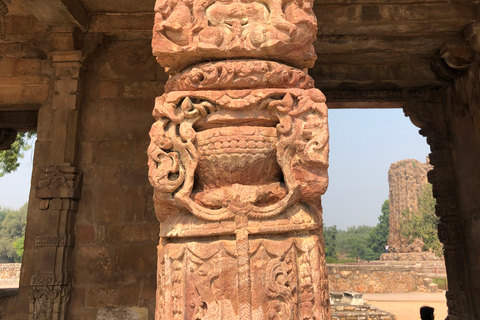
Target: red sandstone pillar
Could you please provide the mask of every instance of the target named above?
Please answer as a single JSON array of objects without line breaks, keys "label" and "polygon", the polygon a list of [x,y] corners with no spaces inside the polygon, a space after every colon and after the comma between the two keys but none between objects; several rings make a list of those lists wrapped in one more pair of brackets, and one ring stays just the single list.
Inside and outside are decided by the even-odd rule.
[{"label": "red sandstone pillar", "polygon": [[316,19],[312,10],[313,1],[282,2],[275,0],[263,2],[158,0],[156,6],[156,15],[152,47],[158,61],[172,75],[165,87],[165,94],[157,99],[153,114],[156,120],[150,133],[149,160],[149,178],[155,189],[154,201],[157,216],[161,223],[158,257],[157,306],[156,319],[330,319],[330,311],[322,229],[321,195],[326,191],[328,180],[328,127],[325,97],[315,86],[305,69],[313,66],[316,57],[312,44],[316,37]]}]

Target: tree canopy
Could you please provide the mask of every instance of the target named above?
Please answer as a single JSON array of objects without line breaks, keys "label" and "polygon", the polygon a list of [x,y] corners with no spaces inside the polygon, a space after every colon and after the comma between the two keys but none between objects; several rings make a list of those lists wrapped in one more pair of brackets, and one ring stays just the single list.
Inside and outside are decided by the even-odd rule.
[{"label": "tree canopy", "polygon": [[424,244],[423,250],[433,252],[439,257],[443,257],[443,248],[441,243],[438,238],[438,227],[439,219],[435,214],[435,208],[436,202],[433,196],[432,188],[432,184],[427,184],[421,187],[418,197],[418,210],[415,211],[407,209],[402,212],[402,222],[400,226],[400,231],[403,237],[411,243],[416,239],[421,239]]},{"label": "tree canopy", "polygon": [[18,133],[15,141],[11,144],[11,149],[7,150],[0,151],[0,178],[7,174],[12,172],[18,169],[19,165],[19,159],[24,158],[24,152],[30,149],[31,145],[29,141],[35,134],[35,132],[25,132],[21,133]]},{"label": "tree canopy", "polygon": [[25,231],[28,202],[19,209],[17,210],[6,208],[0,208],[0,263],[4,263],[21,262],[23,251],[23,242]]},{"label": "tree canopy", "polygon": [[345,257],[354,259],[358,257],[364,260],[378,260],[380,256],[384,251],[388,240],[389,230],[389,201],[385,200],[381,208],[382,213],[379,217],[379,223],[374,227],[364,225],[349,227],[346,231],[342,230],[338,230],[336,226],[324,228],[325,252],[328,261],[334,261],[339,258]]}]

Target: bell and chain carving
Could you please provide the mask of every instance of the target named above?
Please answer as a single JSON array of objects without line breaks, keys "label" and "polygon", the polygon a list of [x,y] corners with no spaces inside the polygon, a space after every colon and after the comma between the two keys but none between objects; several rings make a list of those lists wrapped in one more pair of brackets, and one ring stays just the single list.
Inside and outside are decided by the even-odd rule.
[{"label": "bell and chain carving", "polygon": [[153,115],[156,121],[150,132],[151,143],[148,149],[149,179],[155,190],[154,197],[156,215],[161,223],[158,257],[156,319],[292,319],[330,319],[330,309],[323,243],[321,198],[328,186],[328,111],[325,97],[303,68],[312,66],[315,58],[312,44],[316,36],[316,20],[311,9],[313,1],[206,1],[158,0],[156,6],[156,16],[152,46],[157,59],[172,75],[165,87],[165,94],[156,99]]}]

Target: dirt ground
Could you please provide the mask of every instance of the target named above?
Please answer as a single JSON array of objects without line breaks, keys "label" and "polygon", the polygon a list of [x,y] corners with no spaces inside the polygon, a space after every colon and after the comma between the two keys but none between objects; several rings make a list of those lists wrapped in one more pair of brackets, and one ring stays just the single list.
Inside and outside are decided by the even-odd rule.
[{"label": "dirt ground", "polygon": [[413,320],[420,319],[419,311],[420,307],[426,305],[435,308],[435,320],[444,320],[447,315],[447,309],[445,297],[445,292],[435,294],[416,294],[394,295],[364,295],[364,301],[371,305],[373,305],[382,310],[387,311],[397,316],[397,320]]}]

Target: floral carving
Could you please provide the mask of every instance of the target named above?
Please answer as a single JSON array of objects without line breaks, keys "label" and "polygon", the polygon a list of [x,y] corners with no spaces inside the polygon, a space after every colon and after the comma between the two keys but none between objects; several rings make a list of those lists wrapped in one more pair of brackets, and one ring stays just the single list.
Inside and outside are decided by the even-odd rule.
[{"label": "floral carving", "polygon": [[49,167],[43,171],[36,188],[36,197],[41,199],[62,198],[66,198],[79,199],[81,194],[81,174],[75,167]]},{"label": "floral carving", "polygon": [[[327,110],[323,94],[316,89],[303,90],[297,89],[265,89],[258,90],[221,92],[217,91],[173,92],[157,99],[154,115],[157,120],[151,131],[151,143],[149,149],[149,178],[155,189],[156,203],[165,203],[167,208],[185,208],[201,219],[212,221],[230,220],[241,211],[251,218],[261,219],[277,216],[296,200],[315,198],[324,193],[327,187],[328,145]],[[244,123],[277,125],[273,133],[268,127],[232,128],[222,126],[222,117],[240,119]],[[252,170],[256,167],[255,157],[267,158],[265,181],[258,180],[258,176],[248,171],[249,163],[253,163]],[[278,181],[277,164],[283,173],[284,193],[277,186],[277,196],[267,197],[262,191],[270,193]],[[225,166],[224,173],[244,170],[241,177],[216,173],[211,179],[207,176],[215,170],[208,167],[211,163],[218,168]],[[201,185],[206,185],[200,190],[194,190],[195,176]],[[218,207],[213,208],[204,205],[210,201]],[[249,175],[258,183],[248,183]],[[223,197],[222,203],[215,203],[214,199]],[[226,159],[219,159],[214,153],[218,153]],[[269,189],[261,186],[274,183]],[[235,163],[241,163],[241,168],[236,168]],[[260,204],[262,200],[267,201],[266,205]],[[207,128],[198,132],[196,128]],[[249,185],[248,190],[241,185]],[[203,138],[198,141],[199,133]],[[231,157],[237,157],[234,162]]]},{"label": "floral carving", "polygon": [[201,55],[219,59],[223,59],[235,57],[244,57],[261,59],[267,57],[272,60],[284,61],[301,68],[312,67],[316,57],[312,44],[316,37],[316,19],[312,11],[313,1],[309,0],[293,1],[274,1],[254,2],[242,0],[226,1],[204,0],[200,1],[178,0],[158,0],[155,7],[156,16],[152,42],[153,52],[160,64],[173,72],[179,72],[193,62],[201,62]]},{"label": "floral carving", "polygon": [[30,310],[29,312],[34,320],[45,320],[56,319],[63,320],[65,316],[65,310],[67,302],[69,301],[71,289],[71,285],[67,285],[65,286],[34,286],[30,293],[29,299],[30,303]]},{"label": "floral carving", "polygon": [[228,60],[224,61],[206,63],[194,66],[172,77],[165,86],[165,92],[176,91],[184,91],[213,89],[217,90],[228,89],[248,89],[253,87],[276,88],[289,88],[310,89],[314,88],[314,81],[308,74],[303,71],[278,63],[272,61],[252,60]]}]

